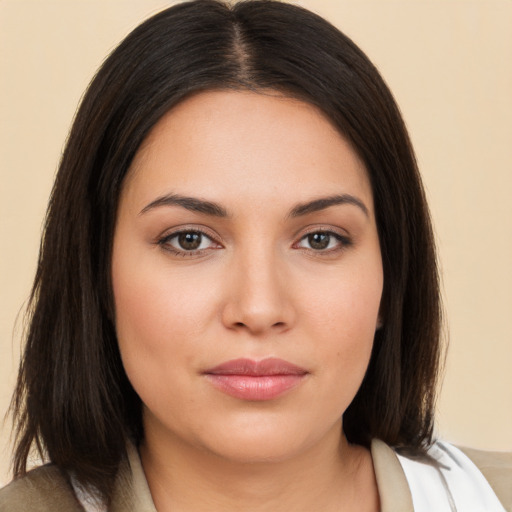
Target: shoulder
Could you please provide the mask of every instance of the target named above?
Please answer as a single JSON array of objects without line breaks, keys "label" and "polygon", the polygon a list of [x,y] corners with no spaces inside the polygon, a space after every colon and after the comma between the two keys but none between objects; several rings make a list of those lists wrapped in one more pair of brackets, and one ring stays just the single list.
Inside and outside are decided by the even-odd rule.
[{"label": "shoulder", "polygon": [[0,512],[25,512],[29,510],[33,512],[83,512],[68,481],[57,467],[52,465],[46,465],[29,472],[23,477],[14,480],[0,491]]},{"label": "shoulder", "polygon": [[478,468],[487,480],[507,511],[512,511],[512,452],[498,452],[477,450],[463,447],[458,447]]}]

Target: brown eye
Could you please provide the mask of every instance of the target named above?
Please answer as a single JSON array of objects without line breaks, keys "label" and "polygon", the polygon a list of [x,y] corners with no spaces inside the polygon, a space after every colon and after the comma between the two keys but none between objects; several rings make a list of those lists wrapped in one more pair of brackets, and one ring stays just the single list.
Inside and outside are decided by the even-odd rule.
[{"label": "brown eye", "polygon": [[218,244],[208,236],[200,231],[191,230],[189,231],[181,231],[173,233],[164,237],[157,243],[163,247],[163,248],[176,254],[187,255],[194,255],[203,251],[216,248],[220,248]]},{"label": "brown eye", "polygon": [[181,249],[188,251],[197,250],[201,245],[202,240],[203,236],[201,233],[193,232],[182,232],[177,237],[177,241]]},{"label": "brown eye", "polygon": [[331,238],[331,234],[318,232],[319,233],[314,233],[307,235],[307,239],[310,247],[316,250],[323,250],[328,248],[330,243]]},{"label": "brown eye", "polygon": [[322,252],[331,253],[332,251],[341,250],[351,245],[351,241],[350,238],[331,231],[317,231],[304,235],[296,245],[297,248],[301,248],[316,252]]}]

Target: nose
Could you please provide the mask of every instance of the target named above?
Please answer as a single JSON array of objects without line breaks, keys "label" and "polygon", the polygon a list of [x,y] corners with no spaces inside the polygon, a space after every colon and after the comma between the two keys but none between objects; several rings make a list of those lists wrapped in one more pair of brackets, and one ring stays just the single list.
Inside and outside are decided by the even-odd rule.
[{"label": "nose", "polygon": [[261,336],[266,334],[283,332],[291,328],[295,321],[295,312],[287,284],[287,273],[282,262],[270,251],[259,250],[258,254],[252,253],[236,258],[230,269],[226,291],[226,296],[222,313],[222,321],[227,328]]}]

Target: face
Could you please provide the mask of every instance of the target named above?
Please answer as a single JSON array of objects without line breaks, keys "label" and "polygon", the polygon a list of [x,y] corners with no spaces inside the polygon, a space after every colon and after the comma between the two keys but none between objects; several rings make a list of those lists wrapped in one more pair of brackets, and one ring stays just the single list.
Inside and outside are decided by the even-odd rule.
[{"label": "face", "polygon": [[112,269],[117,331],[122,359],[127,375],[144,404],[145,435],[232,459],[248,461],[282,459],[305,452],[332,436],[340,436],[343,414],[357,392],[368,365],[378,319],[383,280],[381,258],[370,184],[363,163],[322,113],[310,105],[272,93],[218,91],[201,93],[182,102],[159,121],[139,150],[122,190],[114,239]]}]

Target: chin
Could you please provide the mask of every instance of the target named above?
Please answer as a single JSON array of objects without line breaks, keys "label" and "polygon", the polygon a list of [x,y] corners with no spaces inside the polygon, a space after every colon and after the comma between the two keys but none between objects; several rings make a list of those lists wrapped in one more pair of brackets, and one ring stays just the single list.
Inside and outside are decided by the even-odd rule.
[{"label": "chin", "polygon": [[205,447],[213,454],[227,461],[239,464],[254,464],[277,463],[292,459],[303,451],[307,449],[307,444],[302,440],[295,440],[285,436],[274,435],[270,436],[238,436],[232,435],[225,439],[219,440],[215,443]]},{"label": "chin", "polygon": [[261,418],[259,422],[254,417],[252,421],[229,428],[210,429],[208,439],[198,439],[203,448],[219,457],[231,462],[253,464],[283,462],[304,455],[314,446],[328,439],[334,443],[338,444],[342,430],[341,422],[336,422],[329,431],[310,425],[303,421],[277,422]]}]

